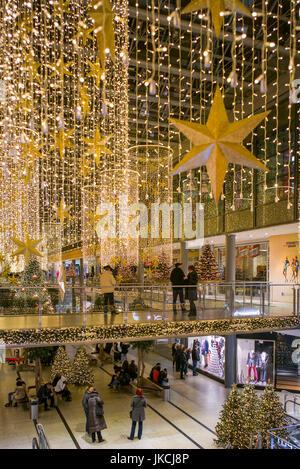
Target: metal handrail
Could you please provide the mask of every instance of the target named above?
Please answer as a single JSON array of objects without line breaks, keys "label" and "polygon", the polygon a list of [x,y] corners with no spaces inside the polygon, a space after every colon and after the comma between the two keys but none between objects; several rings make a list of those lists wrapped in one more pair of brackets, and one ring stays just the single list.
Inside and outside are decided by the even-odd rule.
[{"label": "metal handrail", "polygon": [[34,424],[37,432],[38,438],[38,449],[51,449],[47,438],[45,432],[43,425],[34,420]]},{"label": "metal handrail", "polygon": [[40,449],[39,446],[38,442],[36,437],[35,436],[32,440],[32,449]]}]

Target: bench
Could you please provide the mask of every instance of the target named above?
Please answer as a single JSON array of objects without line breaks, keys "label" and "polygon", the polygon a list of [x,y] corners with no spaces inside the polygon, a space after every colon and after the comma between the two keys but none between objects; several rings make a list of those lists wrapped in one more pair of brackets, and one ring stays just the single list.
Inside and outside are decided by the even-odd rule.
[{"label": "bench", "polygon": [[144,390],[154,391],[157,392],[161,397],[161,394],[164,390],[164,388],[160,386],[159,385],[148,378],[143,378],[142,384],[139,386],[133,383],[131,383],[132,386],[135,391],[139,387],[143,389]]}]

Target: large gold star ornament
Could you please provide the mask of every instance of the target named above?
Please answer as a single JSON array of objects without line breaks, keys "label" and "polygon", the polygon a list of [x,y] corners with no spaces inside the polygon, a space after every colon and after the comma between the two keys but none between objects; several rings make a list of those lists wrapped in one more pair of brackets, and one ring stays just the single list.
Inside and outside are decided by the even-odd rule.
[{"label": "large gold star ornament", "polygon": [[36,256],[43,257],[43,256],[36,248],[36,247],[42,240],[42,238],[37,240],[31,240],[28,234],[27,232],[26,236],[26,240],[22,241],[16,238],[12,238],[13,242],[19,246],[19,248],[11,255],[14,256],[24,255],[25,259],[25,265],[28,265],[29,261],[32,256]]},{"label": "large gold star ornament", "polygon": [[238,13],[250,17],[252,16],[249,10],[241,1],[237,0],[193,0],[182,10],[182,14],[191,13],[199,10],[206,9],[210,10],[215,31],[217,37],[219,37],[223,21],[224,13],[228,11]]},{"label": "large gold star ornament", "polygon": [[115,61],[115,41],[114,34],[115,36],[114,27],[114,14],[111,5],[110,0],[92,0],[91,7],[88,11],[89,16],[94,20],[95,26],[94,33],[96,34],[98,50],[101,66],[104,67],[105,65],[105,57],[109,54],[113,62]]},{"label": "large gold star ornament", "polygon": [[96,164],[98,167],[100,159],[102,153],[109,154],[113,154],[106,146],[108,142],[108,141],[112,136],[113,135],[109,135],[101,138],[99,128],[97,127],[95,134],[94,139],[90,139],[84,138],[84,142],[91,148],[87,151],[87,155],[93,154],[95,158]]},{"label": "large gold star ornament", "polygon": [[217,87],[213,102],[206,125],[175,119],[169,119],[195,146],[191,149],[175,167],[171,173],[173,175],[206,165],[216,203],[219,200],[221,193],[227,168],[229,163],[237,164],[252,168],[259,169],[268,170],[255,156],[242,145],[243,141],[251,131],[255,129],[260,122],[271,112],[267,111],[235,122],[229,122],[220,89],[221,88]]},{"label": "large gold star ornament", "polygon": [[66,206],[64,201],[63,198],[62,198],[59,206],[54,206],[55,214],[53,217],[55,219],[59,219],[62,225],[64,223],[64,219],[69,218],[67,219],[71,219],[72,218],[69,212],[71,206]]}]

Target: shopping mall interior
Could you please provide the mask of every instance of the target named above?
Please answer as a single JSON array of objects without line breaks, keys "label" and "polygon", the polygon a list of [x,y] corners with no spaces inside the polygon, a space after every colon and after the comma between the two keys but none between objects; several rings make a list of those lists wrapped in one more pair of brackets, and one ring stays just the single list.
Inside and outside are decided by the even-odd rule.
[{"label": "shopping mall interior", "polygon": [[0,449],[98,449],[124,456],[130,451],[142,456],[144,450],[177,452],[176,465],[189,450],[300,449],[300,343],[299,222],[300,0],[2,0],[0,7],[0,325]]}]

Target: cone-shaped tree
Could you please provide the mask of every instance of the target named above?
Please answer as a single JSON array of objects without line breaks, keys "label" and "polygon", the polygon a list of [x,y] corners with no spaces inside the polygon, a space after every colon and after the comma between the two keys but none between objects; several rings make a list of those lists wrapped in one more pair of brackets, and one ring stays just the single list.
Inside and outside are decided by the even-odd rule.
[{"label": "cone-shaped tree", "polygon": [[153,278],[160,281],[168,281],[170,277],[170,274],[171,268],[169,264],[168,259],[165,253],[163,251],[158,257],[155,263],[154,262],[154,267]]},{"label": "cone-shaped tree", "polygon": [[73,384],[81,386],[82,385],[92,385],[94,382],[94,375],[89,365],[89,360],[86,352],[84,349],[80,348],[77,352],[75,356],[72,368],[72,374],[70,382]]},{"label": "cone-shaped tree", "polygon": [[229,447],[229,446],[233,449],[241,448],[242,443],[241,432],[242,434],[243,419],[241,409],[241,396],[237,388],[234,384],[230,393],[223,406],[223,408],[220,414],[220,419],[216,426],[215,430],[217,438],[216,443],[220,446],[224,448]]},{"label": "cone-shaped tree", "polygon": [[258,429],[258,410],[259,400],[253,385],[246,385],[241,396],[241,410],[242,418],[240,439],[241,441],[241,447],[246,449],[248,448],[255,447],[256,441],[256,437]]},{"label": "cone-shaped tree", "polygon": [[288,420],[286,415],[284,411],[284,407],[280,401],[278,395],[275,391],[273,386],[267,386],[264,391],[260,399],[259,405],[258,420],[258,428],[260,432],[262,444],[263,449],[268,447],[269,439],[268,430],[274,428],[278,428],[283,426],[288,425]]},{"label": "cone-shaped tree", "polygon": [[51,380],[52,382],[54,378],[61,370],[63,374],[63,375],[67,380],[68,381],[72,380],[72,365],[68,356],[64,348],[65,347],[59,347],[56,353],[51,369]]},{"label": "cone-shaped tree", "polygon": [[45,282],[44,275],[41,269],[39,262],[35,259],[30,259],[29,264],[25,267],[24,272],[22,278],[22,284],[24,288],[16,294],[15,303],[20,307],[26,307],[35,308],[37,312],[39,307],[41,308],[43,313],[50,312],[51,308],[51,299],[49,294],[45,286]]},{"label": "cone-shaped tree", "polygon": [[195,267],[198,277],[198,281],[215,281],[220,280],[220,272],[219,267],[210,245],[207,244],[203,247],[200,259],[195,263]]}]

